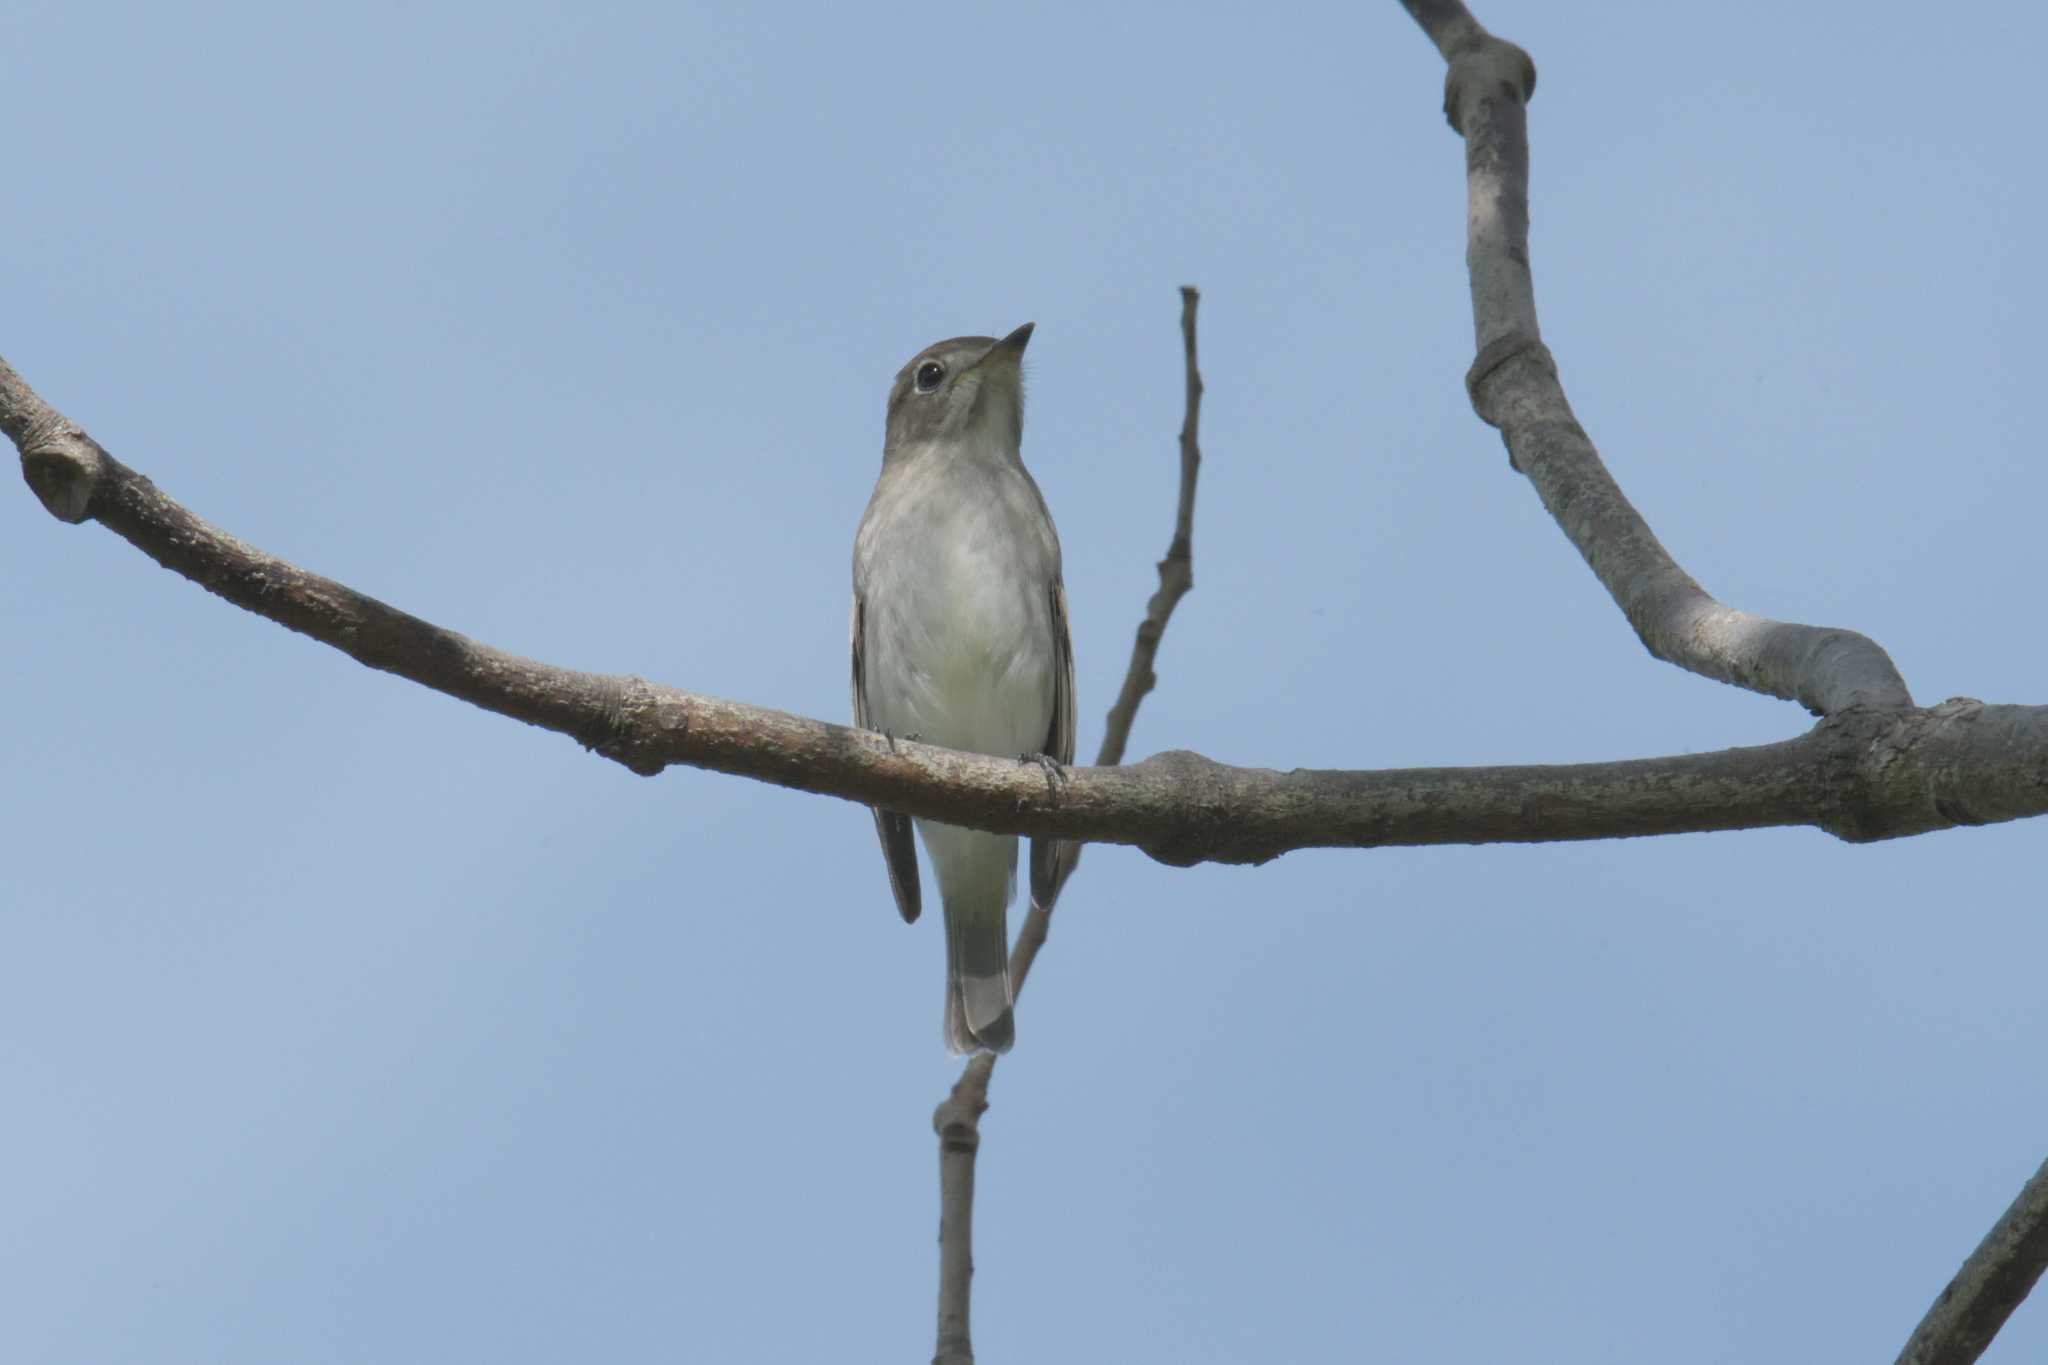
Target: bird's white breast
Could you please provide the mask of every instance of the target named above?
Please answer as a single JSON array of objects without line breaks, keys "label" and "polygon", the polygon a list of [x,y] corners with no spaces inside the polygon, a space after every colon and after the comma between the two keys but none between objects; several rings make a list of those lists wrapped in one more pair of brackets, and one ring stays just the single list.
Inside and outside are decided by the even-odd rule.
[{"label": "bird's white breast", "polygon": [[1058,546],[1035,489],[1020,464],[957,449],[918,452],[884,478],[856,549],[856,577],[866,612],[865,683],[870,726],[946,746],[997,755],[1015,755],[1043,750],[1051,721],[1057,667],[1049,593],[1058,569]]}]

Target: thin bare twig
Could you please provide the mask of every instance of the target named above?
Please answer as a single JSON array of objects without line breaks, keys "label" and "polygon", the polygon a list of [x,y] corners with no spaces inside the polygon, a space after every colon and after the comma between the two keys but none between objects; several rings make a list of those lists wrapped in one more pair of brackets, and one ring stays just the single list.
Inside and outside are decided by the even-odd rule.
[{"label": "thin bare twig", "polygon": [[[940,1269],[937,1350],[932,1365],[973,1365],[970,1325],[972,1262],[972,1212],[980,1117],[988,1107],[987,1096],[996,1058],[986,1052],[970,1058],[948,1096],[933,1115],[940,1142]],[[1138,630],[1124,684],[1109,714],[1095,766],[1112,768],[1121,762],[1139,706],[1157,682],[1154,666],[1161,639],[1177,603],[1193,587],[1192,560],[1193,515],[1200,462],[1199,421],[1203,384],[1198,366],[1197,329],[1198,289],[1183,285],[1181,321],[1185,375],[1184,419],[1179,438],[1181,469],[1175,528],[1166,556],[1157,565],[1161,585],[1149,601]],[[1020,992],[1048,932],[1052,908],[1079,861],[1084,846],[1077,844],[1067,853],[1060,878],[1045,904],[1033,904],[1019,933],[1009,964],[1014,993]]]},{"label": "thin bare twig", "polygon": [[1192,561],[1193,514],[1200,465],[1199,432],[1200,408],[1204,387],[1198,364],[1196,317],[1200,294],[1193,286],[1183,286],[1181,323],[1185,378],[1185,417],[1179,436],[1181,471],[1175,529],[1165,557],[1156,565],[1161,585],[1149,600],[1144,619],[1139,623],[1128,669],[1117,699],[1107,715],[1105,733],[1096,763],[1099,767],[1121,764],[1140,702],[1156,686],[1155,659],[1164,630],[1178,602],[1193,586]]}]

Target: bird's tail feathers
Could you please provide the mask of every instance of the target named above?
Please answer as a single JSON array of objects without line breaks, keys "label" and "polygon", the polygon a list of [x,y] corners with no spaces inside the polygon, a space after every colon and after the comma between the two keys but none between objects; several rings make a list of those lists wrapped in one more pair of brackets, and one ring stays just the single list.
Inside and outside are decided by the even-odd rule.
[{"label": "bird's tail feathers", "polygon": [[1015,1039],[1009,973],[1006,905],[1000,900],[972,905],[946,904],[948,951],[945,1039],[948,1049],[958,1056],[978,1051],[1007,1052]]}]

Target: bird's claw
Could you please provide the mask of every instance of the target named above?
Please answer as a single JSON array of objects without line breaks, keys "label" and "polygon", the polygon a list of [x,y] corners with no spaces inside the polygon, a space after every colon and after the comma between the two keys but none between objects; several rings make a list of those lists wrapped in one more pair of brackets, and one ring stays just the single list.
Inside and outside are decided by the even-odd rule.
[{"label": "bird's claw", "polygon": [[1036,764],[1045,773],[1049,796],[1056,799],[1068,780],[1065,768],[1058,760],[1045,752],[1019,754],[1019,763]]}]

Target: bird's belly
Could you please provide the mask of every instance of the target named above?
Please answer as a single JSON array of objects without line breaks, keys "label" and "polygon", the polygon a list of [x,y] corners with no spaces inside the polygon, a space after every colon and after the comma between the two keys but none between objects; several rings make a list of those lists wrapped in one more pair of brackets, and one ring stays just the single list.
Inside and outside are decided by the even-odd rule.
[{"label": "bird's belly", "polygon": [[910,577],[903,600],[879,622],[867,664],[872,723],[888,730],[952,748],[1008,756],[1043,750],[1050,726],[1054,686],[1054,659],[1049,611],[1023,583],[980,560],[970,545],[951,553],[926,555]]}]

